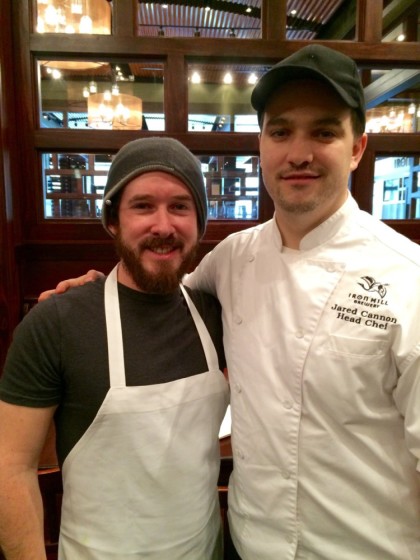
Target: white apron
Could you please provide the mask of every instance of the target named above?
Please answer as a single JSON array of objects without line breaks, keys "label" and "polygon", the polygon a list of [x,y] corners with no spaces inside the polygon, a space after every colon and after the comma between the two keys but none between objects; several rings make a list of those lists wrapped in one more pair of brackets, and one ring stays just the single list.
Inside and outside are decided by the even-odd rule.
[{"label": "white apron", "polygon": [[220,527],[220,518],[217,485],[219,469],[219,451],[218,432],[228,403],[228,385],[219,367],[215,347],[201,317],[185,290],[181,287],[199,334],[210,371],[179,380],[155,385],[126,387],[121,326],[116,266],[105,283],[105,304],[109,357],[110,389],[92,424],[65,459],[62,471],[64,486],[59,552],[59,560],[212,560]]}]

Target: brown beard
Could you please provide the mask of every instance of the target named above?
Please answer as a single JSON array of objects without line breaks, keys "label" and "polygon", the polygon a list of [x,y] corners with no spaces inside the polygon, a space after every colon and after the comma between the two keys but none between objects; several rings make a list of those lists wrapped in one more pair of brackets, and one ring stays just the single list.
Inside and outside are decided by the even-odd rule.
[{"label": "brown beard", "polygon": [[143,242],[138,246],[137,250],[133,250],[126,245],[121,238],[119,230],[115,239],[116,251],[121,260],[124,267],[140,290],[147,293],[162,294],[172,293],[176,291],[183,276],[190,270],[197,252],[198,242],[189,252],[185,254],[178,268],[174,269],[170,263],[164,262],[160,263],[160,271],[153,273],[145,269],[141,261],[141,254],[145,249],[156,248],[162,246],[166,247],[169,245],[182,250],[184,244],[173,239],[166,239],[152,238]]}]

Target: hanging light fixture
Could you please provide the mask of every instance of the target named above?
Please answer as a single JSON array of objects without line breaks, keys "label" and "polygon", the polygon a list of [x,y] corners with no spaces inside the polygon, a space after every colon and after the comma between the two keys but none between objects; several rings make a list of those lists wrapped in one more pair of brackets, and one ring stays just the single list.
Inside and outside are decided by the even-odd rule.
[{"label": "hanging light fixture", "polygon": [[111,92],[97,93],[88,96],[88,126],[95,129],[132,130],[138,130],[142,128],[142,100],[132,95],[125,94],[111,95]]},{"label": "hanging light fixture", "polygon": [[111,8],[110,3],[104,0],[71,0],[67,2],[60,0],[37,0],[37,27],[36,31],[39,33],[74,33],[97,34],[111,34]]}]

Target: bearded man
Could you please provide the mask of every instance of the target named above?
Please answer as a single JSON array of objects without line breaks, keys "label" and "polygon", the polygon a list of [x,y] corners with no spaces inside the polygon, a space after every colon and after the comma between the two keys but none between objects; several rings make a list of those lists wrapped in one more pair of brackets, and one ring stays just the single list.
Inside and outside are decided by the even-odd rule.
[{"label": "bearded man", "polygon": [[43,537],[42,505],[37,478],[38,459],[52,418],[56,425],[58,458],[62,469],[64,491],[59,546],[59,559],[119,560],[130,559],[212,560],[221,559],[220,518],[217,489],[219,466],[218,432],[228,403],[228,387],[223,373],[224,361],[219,303],[211,296],[184,288],[179,282],[191,265],[199,239],[204,235],[207,217],[206,193],[200,163],[182,144],[170,138],[150,138],[131,141],[118,152],[111,165],[104,194],[103,225],[115,240],[120,262],[105,280],[80,286],[63,297],[55,296],[35,306],[18,328],[8,356],[0,389],[0,458],[0,544],[7,559],[46,559]]}]

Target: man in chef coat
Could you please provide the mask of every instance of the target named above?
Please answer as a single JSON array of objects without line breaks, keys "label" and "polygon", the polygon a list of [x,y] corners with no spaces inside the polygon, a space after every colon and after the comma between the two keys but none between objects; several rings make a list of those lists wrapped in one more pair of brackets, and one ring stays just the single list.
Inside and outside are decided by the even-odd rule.
[{"label": "man in chef coat", "polygon": [[0,544],[7,560],[45,560],[42,507],[37,478],[38,459],[52,418],[56,422],[58,458],[62,469],[64,490],[59,545],[60,560],[143,560],[221,560],[220,515],[217,488],[219,468],[218,433],[228,402],[228,385],[221,370],[224,366],[220,306],[213,296],[184,288],[179,282],[192,263],[199,239],[204,233],[207,217],[207,201],[200,163],[183,145],[173,139],[149,138],[136,140],[124,146],[112,162],[104,194],[102,224],[115,241],[120,260],[106,280],[88,284],[37,305],[17,328],[0,384]]}]

